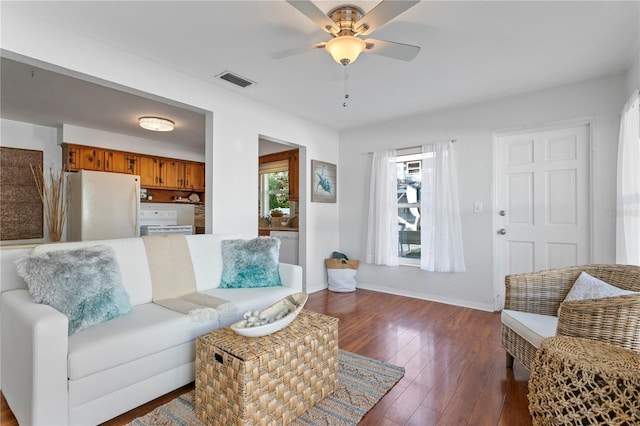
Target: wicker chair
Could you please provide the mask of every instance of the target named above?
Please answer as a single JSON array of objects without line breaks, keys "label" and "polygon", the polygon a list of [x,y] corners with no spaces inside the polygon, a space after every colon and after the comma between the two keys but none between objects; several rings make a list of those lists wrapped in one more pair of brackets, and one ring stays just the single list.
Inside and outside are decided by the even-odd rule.
[{"label": "wicker chair", "polygon": [[[504,309],[553,316],[558,316],[558,309],[562,303],[556,334],[565,336],[589,338],[617,345],[640,353],[640,295],[619,296],[603,299],[563,302],[574,282],[583,271],[612,285],[627,290],[640,292],[640,266],[607,264],[592,264],[523,274],[509,275],[505,277],[506,293]],[[507,353],[507,366],[512,368],[514,357],[530,372],[537,348],[508,327],[503,324],[502,335],[502,345]]]}]

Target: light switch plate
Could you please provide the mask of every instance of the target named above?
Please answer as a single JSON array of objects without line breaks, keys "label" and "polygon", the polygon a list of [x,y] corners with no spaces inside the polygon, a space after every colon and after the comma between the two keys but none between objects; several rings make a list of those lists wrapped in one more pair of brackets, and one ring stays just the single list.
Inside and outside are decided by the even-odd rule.
[{"label": "light switch plate", "polygon": [[475,201],[473,207],[473,212],[476,213],[482,213],[483,209],[483,203],[479,201]]}]

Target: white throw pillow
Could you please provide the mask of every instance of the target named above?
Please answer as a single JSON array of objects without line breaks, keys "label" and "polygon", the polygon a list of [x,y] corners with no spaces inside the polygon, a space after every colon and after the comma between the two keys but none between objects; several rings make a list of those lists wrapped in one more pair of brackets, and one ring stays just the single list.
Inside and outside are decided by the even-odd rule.
[{"label": "white throw pillow", "polygon": [[604,298],[625,295],[629,295],[640,294],[640,293],[624,290],[609,284],[584,272],[582,272],[565,298],[564,301],[573,301]]}]

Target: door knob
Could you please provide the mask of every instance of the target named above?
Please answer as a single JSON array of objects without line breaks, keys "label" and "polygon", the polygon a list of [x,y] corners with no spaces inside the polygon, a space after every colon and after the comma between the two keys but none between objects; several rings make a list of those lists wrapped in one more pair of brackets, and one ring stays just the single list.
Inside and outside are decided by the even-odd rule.
[{"label": "door knob", "polygon": [[498,214],[501,216],[505,216],[506,214],[505,210],[500,210]]},{"label": "door knob", "polygon": [[505,235],[507,233],[506,229],[502,228],[503,229],[499,229],[498,232],[499,235]]}]

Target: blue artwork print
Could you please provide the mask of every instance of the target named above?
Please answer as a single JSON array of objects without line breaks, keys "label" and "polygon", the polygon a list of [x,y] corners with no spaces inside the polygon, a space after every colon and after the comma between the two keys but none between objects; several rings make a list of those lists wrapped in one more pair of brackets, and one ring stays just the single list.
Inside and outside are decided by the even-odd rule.
[{"label": "blue artwork print", "polygon": [[318,175],[319,180],[316,186],[316,191],[317,193],[319,188],[323,188],[321,189],[330,194],[332,191],[331,184],[329,180],[325,175],[325,167],[323,164],[322,169],[322,173],[317,172],[316,170],[317,177]]}]

